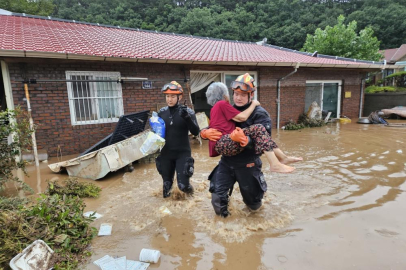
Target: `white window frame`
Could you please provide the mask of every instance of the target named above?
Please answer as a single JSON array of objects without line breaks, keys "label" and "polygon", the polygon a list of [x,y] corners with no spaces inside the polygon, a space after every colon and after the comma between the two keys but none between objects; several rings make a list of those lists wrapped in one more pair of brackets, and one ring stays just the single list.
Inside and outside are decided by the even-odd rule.
[{"label": "white window frame", "polygon": [[306,80],[306,84],[311,83],[320,83],[322,84],[321,95],[321,102],[320,106],[322,111],[323,109],[324,91],[324,84],[327,83],[337,83],[338,85],[338,93],[337,112],[337,118],[340,118],[341,112],[341,95],[342,81],[340,80]]},{"label": "white window frame", "polygon": [[[226,79],[226,75],[241,75],[247,73],[254,77],[255,84],[258,88],[257,79],[258,81],[258,72],[256,71],[220,71],[202,70],[191,70],[190,73],[216,73],[220,74],[221,82],[225,84],[226,82],[225,77]],[[254,94],[254,99],[257,100],[257,92],[259,91],[255,91]],[[227,87],[229,87],[228,84]]]},{"label": "white window frame", "polygon": [[[96,96],[91,97],[92,102],[86,105],[91,106],[97,115],[97,119],[90,119],[82,121],[76,121],[75,99],[73,95],[73,87],[72,82],[67,82],[67,87],[71,120],[71,125],[81,125],[98,124],[118,122],[120,116],[124,114],[123,100],[121,83],[113,83],[116,87],[116,96],[105,98],[105,100],[117,99],[118,109],[119,115],[115,117],[105,118],[101,118],[99,110],[99,105],[100,99]],[[93,78],[88,80],[93,80],[97,77],[101,77],[120,78],[120,72],[111,72],[89,71],[66,71],[66,79],[71,81],[71,76],[92,76]],[[89,82],[89,85],[92,90],[89,91],[97,91],[97,82]]]}]

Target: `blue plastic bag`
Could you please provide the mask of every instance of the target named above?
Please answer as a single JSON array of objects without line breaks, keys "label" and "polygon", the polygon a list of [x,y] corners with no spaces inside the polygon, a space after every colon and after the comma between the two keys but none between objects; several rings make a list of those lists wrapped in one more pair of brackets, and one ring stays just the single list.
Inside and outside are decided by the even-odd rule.
[{"label": "blue plastic bag", "polygon": [[149,119],[150,125],[154,133],[155,133],[160,136],[160,137],[165,138],[165,123],[163,119],[159,117],[157,113],[154,111],[152,114],[151,118]]}]

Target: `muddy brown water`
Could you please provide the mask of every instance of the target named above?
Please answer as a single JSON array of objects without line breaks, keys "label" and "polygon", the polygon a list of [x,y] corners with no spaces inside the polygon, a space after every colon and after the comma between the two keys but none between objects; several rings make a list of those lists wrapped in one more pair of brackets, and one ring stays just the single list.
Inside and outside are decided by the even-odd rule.
[{"label": "muddy brown water", "polygon": [[[256,269],[300,269],[304,270],[345,269],[406,269],[406,195],[406,128],[391,128],[379,125],[343,124],[334,123],[322,128],[274,132],[274,138],[282,149],[289,154],[303,157],[305,161],[295,164],[296,171],[291,174],[270,173],[264,159],[264,171],[268,187],[262,210],[252,214],[244,205],[237,187],[231,199],[231,218],[223,219],[215,215],[211,206],[207,177],[219,158],[208,158],[207,141],[201,145],[196,141],[192,141],[192,154],[195,159],[195,173],[191,180],[196,190],[194,198],[162,198],[162,181],[153,164],[136,164],[133,172],[117,171],[94,183],[104,188],[99,199],[86,199],[87,211],[93,210],[104,215],[92,225],[98,229],[101,223],[112,223],[112,236],[95,237],[92,244],[93,257],[83,269],[100,269],[91,262],[107,254],[113,256],[127,256],[127,259],[137,260],[142,247],[160,250],[161,258],[157,264],[151,264],[149,269],[233,269],[237,270]],[[45,163],[41,163],[39,174],[33,166],[28,168],[30,177],[23,178],[37,192],[43,192],[46,187],[45,179],[67,179],[67,174],[53,174]],[[24,196],[23,191],[16,191],[20,196]],[[399,121],[390,121],[394,123],[406,123]],[[49,163],[57,162],[53,158]]]}]

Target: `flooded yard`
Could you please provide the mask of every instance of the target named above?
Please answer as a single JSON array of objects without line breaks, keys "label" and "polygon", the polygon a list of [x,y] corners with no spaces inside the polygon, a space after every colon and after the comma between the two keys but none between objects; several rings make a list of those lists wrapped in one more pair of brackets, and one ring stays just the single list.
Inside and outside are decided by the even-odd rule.
[{"label": "flooded yard", "polygon": [[[303,270],[346,269],[406,269],[406,195],[406,128],[392,128],[378,125],[342,124],[334,123],[322,128],[305,129],[298,131],[274,131],[273,138],[288,155],[302,156],[305,161],[294,164],[296,170],[291,174],[281,174],[271,173],[263,158],[263,171],[269,187],[264,199],[264,205],[259,212],[252,213],[244,206],[237,185],[231,199],[231,217],[224,219],[216,216],[211,205],[207,177],[219,159],[209,157],[207,141],[201,145],[196,141],[192,141],[192,155],[195,160],[195,173],[191,179],[195,192],[194,197],[162,199],[162,181],[154,164],[136,164],[133,172],[119,171],[93,182],[104,189],[98,199],[86,199],[87,211],[96,211],[104,216],[92,224],[98,229],[101,223],[112,223],[112,236],[95,237],[92,246],[93,256],[84,269],[100,269],[91,262],[107,254],[113,256],[127,256],[127,259],[137,260],[142,248],[161,250],[161,260],[156,264],[151,264],[149,269],[219,269],[245,270],[250,269],[299,269]],[[45,163],[41,163],[41,170],[38,174],[33,166],[28,168],[30,177],[24,179],[37,192],[43,192],[46,187],[45,179],[67,179],[67,174],[53,174]],[[55,158],[48,163],[58,162]]]}]

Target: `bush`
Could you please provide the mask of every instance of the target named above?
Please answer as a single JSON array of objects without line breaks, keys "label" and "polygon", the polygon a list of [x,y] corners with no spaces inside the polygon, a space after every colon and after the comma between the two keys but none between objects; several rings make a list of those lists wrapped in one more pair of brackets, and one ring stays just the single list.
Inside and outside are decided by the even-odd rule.
[{"label": "bush", "polygon": [[394,73],[386,77],[385,79],[388,83],[388,81],[394,79],[395,81],[395,85],[398,87],[406,87],[406,71],[402,71],[400,72]]},{"label": "bush", "polygon": [[291,119],[288,123],[288,124],[285,125],[284,129],[287,130],[297,130],[305,128],[306,127],[302,124],[300,124],[294,123]]},{"label": "bush", "polygon": [[[31,190],[26,184],[12,174],[13,170],[20,169],[25,173],[25,168],[26,162],[22,160],[18,162],[14,159],[24,151],[26,151],[31,144],[31,135],[34,130],[31,130],[29,124],[29,119],[27,113],[23,111],[18,107],[14,110],[7,110],[0,113],[0,191],[4,189],[6,182],[14,181],[20,183],[24,189]],[[7,139],[10,135],[13,136],[13,142],[9,144],[8,143]]]},{"label": "bush", "polygon": [[0,212],[5,210],[9,210],[11,211],[20,209],[24,204],[28,203],[28,200],[14,197],[15,198],[10,198],[0,197]]},{"label": "bush", "polygon": [[287,130],[296,130],[301,129],[307,127],[320,127],[326,125],[326,123],[321,119],[322,120],[312,119],[308,118],[306,114],[302,113],[299,117],[298,123],[296,123],[291,120],[286,124],[284,129]]},{"label": "bush", "polygon": [[381,79],[377,81],[376,84],[376,85],[380,85],[384,83],[385,80],[383,79]]},{"label": "bush", "polygon": [[325,125],[325,123],[323,119],[319,120],[315,119],[311,119],[307,117],[307,115],[303,113],[299,117],[298,123],[302,124],[306,127],[320,127]]},{"label": "bush", "polygon": [[367,93],[374,93],[391,92],[402,92],[406,91],[406,88],[397,87],[389,86],[370,86],[365,89],[366,94]]},{"label": "bush", "polygon": [[47,194],[52,195],[56,194],[63,195],[70,195],[79,196],[80,198],[87,197],[97,198],[101,192],[101,188],[92,183],[83,183],[79,182],[76,178],[70,178],[64,181],[63,185],[59,185],[58,181],[54,181],[48,182]]},{"label": "bush", "polygon": [[53,258],[54,269],[77,269],[78,265],[85,260],[85,258],[91,254],[88,250],[91,241],[96,235],[97,229],[89,226],[94,217],[87,218],[83,216],[83,211],[85,207],[84,203],[79,197],[75,196],[58,195],[48,196],[42,194],[36,203],[23,206],[16,210],[11,211],[9,210],[0,211],[0,269],[8,267],[9,261],[31,243],[38,239],[45,241],[55,252]]}]

